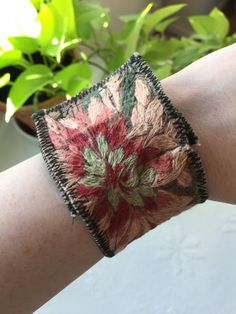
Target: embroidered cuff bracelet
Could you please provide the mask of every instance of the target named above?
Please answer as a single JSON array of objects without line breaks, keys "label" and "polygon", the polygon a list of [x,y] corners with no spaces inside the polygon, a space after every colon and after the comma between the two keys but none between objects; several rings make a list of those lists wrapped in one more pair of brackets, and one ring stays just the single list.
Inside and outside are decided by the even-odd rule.
[{"label": "embroidered cuff bracelet", "polygon": [[162,89],[160,83],[146,63],[136,52],[127,62],[111,75],[96,85],[63,102],[49,109],[39,111],[32,116],[36,129],[41,151],[49,171],[56,183],[71,213],[73,220],[80,215],[94,239],[105,256],[112,257],[123,249],[132,241],[138,238],[164,221],[191,207],[196,204],[204,202],[208,197],[206,187],[206,181],[200,158],[190,146],[197,143],[197,137],[190,126],[181,113],[177,111]]}]

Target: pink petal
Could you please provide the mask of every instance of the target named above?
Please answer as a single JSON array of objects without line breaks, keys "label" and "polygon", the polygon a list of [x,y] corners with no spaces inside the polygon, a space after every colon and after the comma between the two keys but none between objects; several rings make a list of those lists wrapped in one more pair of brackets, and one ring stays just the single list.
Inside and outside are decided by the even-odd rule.
[{"label": "pink petal", "polygon": [[135,82],[135,94],[137,101],[143,105],[145,107],[147,106],[150,100],[151,96],[149,88],[142,79],[138,78]]},{"label": "pink petal", "polygon": [[143,124],[145,117],[145,109],[143,105],[143,104],[138,102],[134,107],[132,111],[131,120],[133,126],[135,126],[139,124]]},{"label": "pink petal", "polygon": [[177,147],[177,148],[162,155],[158,158],[156,160],[152,160],[148,165],[150,167],[154,168],[156,171],[156,175],[155,180],[152,187],[156,187],[163,186],[173,181],[178,178],[178,177],[184,168],[186,164],[187,160],[187,156],[186,152],[181,148],[183,147]]},{"label": "pink petal", "polygon": [[91,120],[92,124],[96,124],[101,123],[112,117],[113,111],[111,110],[102,103],[99,99],[95,97],[91,97],[90,101],[91,101],[88,108],[88,114]]},{"label": "pink petal", "polygon": [[120,111],[121,109],[121,102],[120,97],[121,85],[122,81],[121,80],[121,76],[118,72],[118,74],[114,75],[111,76],[106,84],[106,91],[107,97],[112,96],[113,102],[115,104],[113,104],[115,111]]},{"label": "pink petal", "polygon": [[67,130],[60,122],[53,119],[48,115],[46,115],[45,118],[48,128],[48,130],[49,136],[52,142],[56,149],[61,149],[67,147],[67,141],[68,135]]},{"label": "pink petal", "polygon": [[75,116],[70,116],[70,117],[65,119],[63,122],[64,125],[69,128],[77,129],[81,132],[84,132],[91,123],[91,121],[88,115],[83,109],[81,106],[79,108],[78,106],[77,112],[73,115]]}]

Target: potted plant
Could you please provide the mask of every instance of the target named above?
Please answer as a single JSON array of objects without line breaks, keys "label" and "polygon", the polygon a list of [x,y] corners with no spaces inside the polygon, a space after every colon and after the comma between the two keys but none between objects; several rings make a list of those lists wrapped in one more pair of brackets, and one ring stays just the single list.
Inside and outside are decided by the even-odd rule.
[{"label": "potted plant", "polygon": [[174,73],[200,57],[214,50],[218,49],[235,41],[236,35],[228,36],[229,28],[229,22],[222,12],[215,7],[209,15],[197,16],[192,16],[188,18],[193,30],[192,36],[177,38],[168,35],[168,27],[179,17],[175,16],[186,4],[178,4],[157,8],[152,2],[139,14],[128,15],[120,17],[123,24],[119,31],[112,31],[110,25],[109,10],[96,3],[84,1],[62,0],[52,0],[46,2],[42,0],[31,0],[40,25],[40,31],[37,37],[16,36],[7,38],[12,47],[6,50],[0,49],[0,108],[6,111],[6,122],[14,115],[19,120],[32,129],[31,115],[33,111],[50,106],[76,94],[85,88],[90,86],[94,80],[94,76],[99,68],[99,79],[111,72],[124,63],[129,56],[135,51],[140,52],[149,63],[160,79]]},{"label": "potted plant", "polygon": [[[90,61],[90,57],[86,55],[87,37],[90,32],[86,25],[92,16],[93,20],[93,31],[101,26],[107,20],[106,9],[94,4],[89,6],[84,3],[79,3],[76,7],[79,12],[79,31],[76,23],[75,8],[72,0],[62,1],[63,0],[42,1],[33,1],[28,0],[34,7],[40,27],[40,31],[37,37],[19,36],[12,36],[7,38],[11,46],[6,49],[0,48],[0,110],[6,112],[6,122],[8,122],[13,115],[25,130],[33,133],[33,125],[31,120],[31,116],[34,111],[52,106],[57,103],[79,92],[83,89],[91,85],[92,77],[92,72],[91,65],[96,66],[95,62]],[[77,52],[75,49],[81,41],[81,45]],[[95,11],[100,15],[94,17]]]}]

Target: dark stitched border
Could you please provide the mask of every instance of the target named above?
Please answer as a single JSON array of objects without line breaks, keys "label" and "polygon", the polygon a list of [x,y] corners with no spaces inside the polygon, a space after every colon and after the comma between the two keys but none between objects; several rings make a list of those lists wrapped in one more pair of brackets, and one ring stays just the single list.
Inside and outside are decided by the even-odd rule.
[{"label": "dark stitched border", "polygon": [[[114,256],[114,252],[109,249],[108,241],[103,233],[99,231],[98,227],[95,221],[93,221],[83,204],[74,202],[75,198],[74,191],[66,186],[68,182],[62,170],[53,145],[49,137],[47,125],[44,117],[47,113],[59,110],[62,114],[62,108],[66,105],[69,109],[76,102],[83,99],[93,92],[103,87],[106,82],[115,74],[122,73],[129,67],[132,67],[138,73],[144,76],[163,105],[165,113],[169,119],[171,119],[177,130],[180,145],[188,144],[192,145],[196,143],[198,138],[189,124],[180,112],[176,109],[162,89],[160,81],[156,77],[148,65],[137,52],[130,57],[130,58],[124,65],[105,79],[68,100],[46,110],[45,109],[33,114],[32,118],[35,124],[41,151],[47,167],[71,213],[73,220],[80,215],[94,239],[104,255],[108,257]],[[205,201],[208,197],[206,186],[206,180],[205,175],[200,158],[196,152],[190,148],[187,151],[189,158],[191,169],[195,175],[197,183],[198,194],[196,197],[196,202],[201,203]]]}]

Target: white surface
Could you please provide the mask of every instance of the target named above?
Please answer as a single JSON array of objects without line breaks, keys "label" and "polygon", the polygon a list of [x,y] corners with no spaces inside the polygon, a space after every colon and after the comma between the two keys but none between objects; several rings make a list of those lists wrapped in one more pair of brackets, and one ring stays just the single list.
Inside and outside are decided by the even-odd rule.
[{"label": "white surface", "polygon": [[198,205],[164,223],[129,245],[130,246],[111,259],[105,258],[93,267],[37,311],[36,314],[120,314],[232,314],[236,314],[236,271],[235,267],[236,257],[236,207],[213,202],[208,202],[203,205]]},{"label": "white surface", "polygon": [[[236,206],[207,201],[205,204],[196,206],[159,226],[145,235],[113,258],[104,258],[87,272],[67,287],[34,313],[42,314],[159,314],[236,314],[236,211]],[[0,145],[1,149],[0,162],[1,169],[6,168],[38,152],[37,146],[18,134],[11,124],[6,126],[0,118]]]}]

